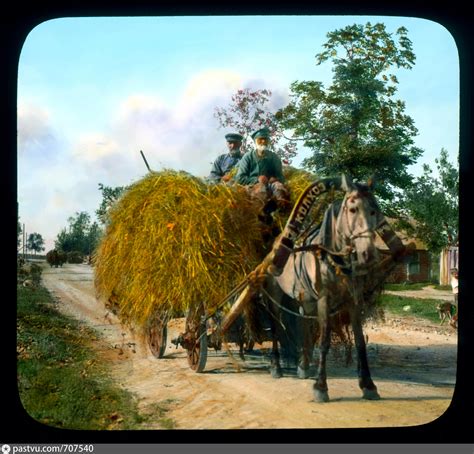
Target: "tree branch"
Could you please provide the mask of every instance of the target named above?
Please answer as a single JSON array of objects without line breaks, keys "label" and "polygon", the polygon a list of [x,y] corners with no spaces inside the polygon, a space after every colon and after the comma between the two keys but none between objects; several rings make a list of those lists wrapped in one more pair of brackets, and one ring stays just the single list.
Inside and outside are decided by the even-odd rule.
[{"label": "tree branch", "polygon": [[[321,139],[321,138],[320,136],[303,137],[299,138],[290,138],[285,135],[286,134],[281,133],[282,137],[290,141],[303,141],[312,140]],[[336,143],[335,142],[334,139],[333,139],[329,137],[323,137],[322,140],[323,139],[332,144]]]}]

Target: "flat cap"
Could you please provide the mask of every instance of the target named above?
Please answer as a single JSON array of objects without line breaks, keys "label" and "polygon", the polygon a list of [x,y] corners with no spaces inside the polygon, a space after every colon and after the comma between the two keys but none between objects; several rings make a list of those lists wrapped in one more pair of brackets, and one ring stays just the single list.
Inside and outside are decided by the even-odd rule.
[{"label": "flat cap", "polygon": [[254,140],[261,137],[268,138],[270,137],[270,132],[268,128],[264,127],[264,128],[258,130],[254,132],[251,136],[253,140]]},{"label": "flat cap", "polygon": [[225,135],[225,138],[227,142],[242,142],[243,138],[243,136],[237,133],[229,133]]}]

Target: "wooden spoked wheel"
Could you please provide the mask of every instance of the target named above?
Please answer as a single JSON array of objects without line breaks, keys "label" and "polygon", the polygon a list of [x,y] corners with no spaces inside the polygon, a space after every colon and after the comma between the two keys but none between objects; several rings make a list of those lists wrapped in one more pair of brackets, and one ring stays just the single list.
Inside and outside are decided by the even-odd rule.
[{"label": "wooden spoked wheel", "polygon": [[200,373],[204,370],[206,363],[208,346],[206,321],[204,320],[205,312],[203,304],[199,304],[196,308],[190,309],[186,318],[186,347],[188,364],[193,371]]},{"label": "wooden spoked wheel", "polygon": [[156,317],[150,324],[148,328],[147,335],[147,339],[150,350],[156,358],[163,358],[166,349],[167,337],[167,317]]}]

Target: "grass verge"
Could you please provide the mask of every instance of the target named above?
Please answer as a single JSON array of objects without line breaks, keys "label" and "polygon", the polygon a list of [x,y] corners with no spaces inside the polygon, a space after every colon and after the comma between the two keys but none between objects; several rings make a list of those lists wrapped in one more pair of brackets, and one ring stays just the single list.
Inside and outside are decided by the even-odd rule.
[{"label": "grass verge", "polygon": [[380,303],[384,310],[395,315],[403,316],[412,315],[410,316],[420,317],[434,323],[439,323],[439,316],[436,309],[436,305],[441,301],[433,299],[421,299],[388,294],[383,294],[380,299]]},{"label": "grass verge", "polygon": [[140,414],[135,396],[114,384],[113,380],[108,376],[107,367],[97,355],[92,346],[92,342],[100,340],[98,333],[80,322],[59,313],[54,307],[53,299],[47,290],[42,287],[30,288],[18,287],[17,298],[17,369],[19,394],[24,408],[30,416],[41,423],[60,428],[90,430],[136,429],[144,428],[154,423],[165,429],[174,427],[173,423],[166,415],[167,406],[157,406],[156,411]]},{"label": "grass verge", "polygon": [[402,283],[398,284],[390,283],[385,284],[384,287],[386,290],[399,291],[412,291],[421,290],[425,287],[431,287],[437,290],[446,290],[451,291],[451,285],[442,285],[434,284],[430,282],[422,282],[420,283]]},{"label": "grass verge", "polygon": [[423,283],[402,283],[396,284],[392,283],[388,283],[384,285],[384,289],[388,290],[397,291],[412,291],[421,290],[425,287],[430,286],[434,285],[433,284],[425,282]]}]

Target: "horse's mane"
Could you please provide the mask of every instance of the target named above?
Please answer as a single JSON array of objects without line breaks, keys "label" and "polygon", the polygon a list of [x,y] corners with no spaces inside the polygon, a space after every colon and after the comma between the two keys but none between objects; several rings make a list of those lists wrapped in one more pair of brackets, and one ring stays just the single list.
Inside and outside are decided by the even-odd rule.
[{"label": "horse's mane", "polygon": [[314,239],[307,238],[314,244],[318,244],[329,250],[335,250],[336,228],[336,223],[342,204],[342,200],[336,200],[329,206],[324,214],[323,219],[318,232]]}]

